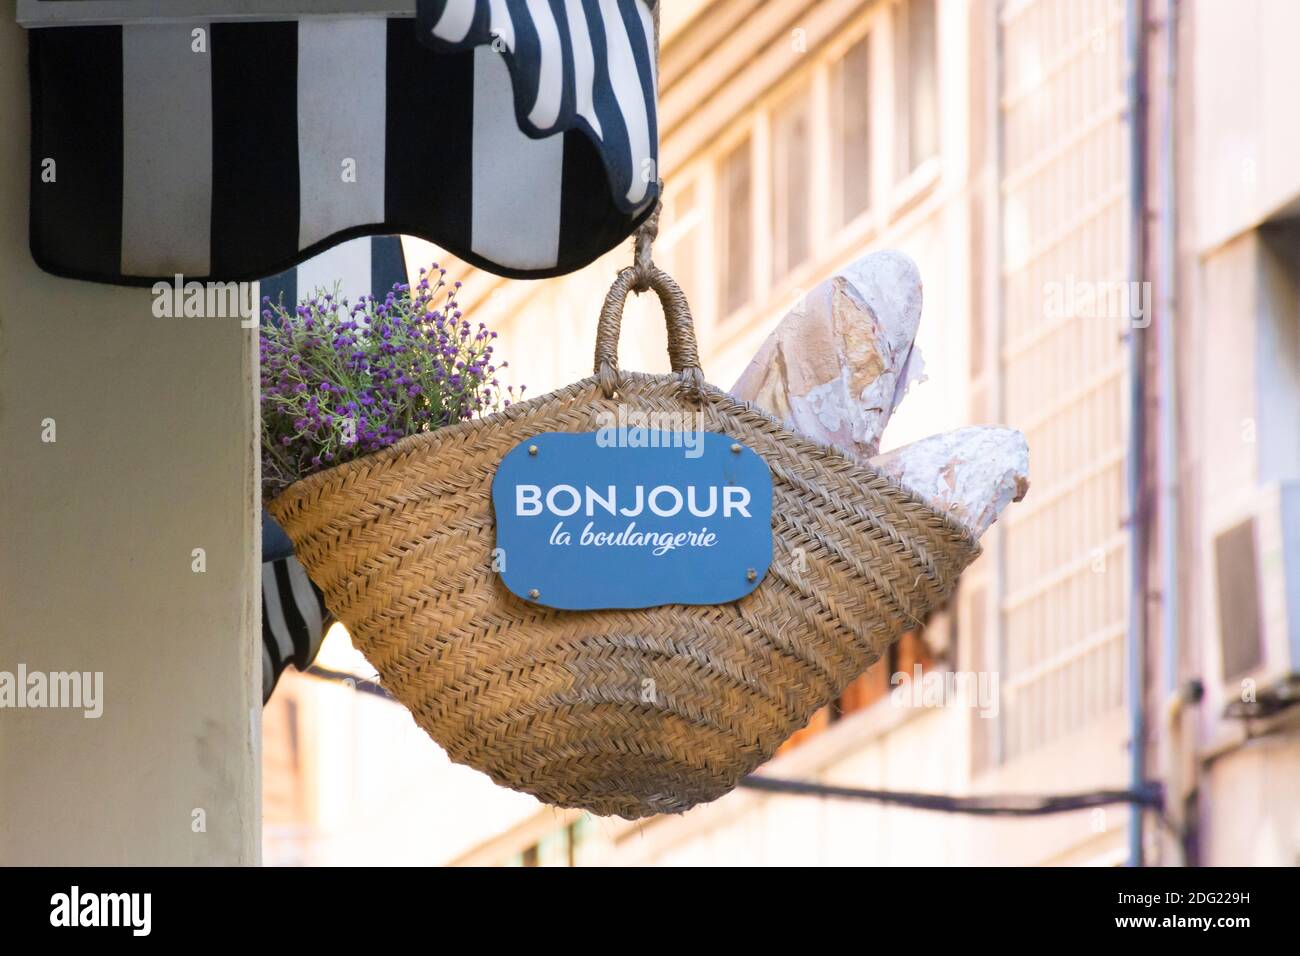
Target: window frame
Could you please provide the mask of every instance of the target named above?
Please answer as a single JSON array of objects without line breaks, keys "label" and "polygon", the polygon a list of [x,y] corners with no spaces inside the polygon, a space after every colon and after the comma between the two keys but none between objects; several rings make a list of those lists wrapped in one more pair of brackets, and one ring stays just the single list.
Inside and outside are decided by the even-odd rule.
[{"label": "window frame", "polygon": [[[817,217],[815,208],[819,201],[816,183],[824,171],[818,168],[817,130],[818,114],[814,76],[807,76],[767,109],[769,135],[767,139],[768,193],[770,200],[767,221],[770,237],[768,260],[762,267],[770,271],[773,283],[778,286],[816,258],[818,241]],[[797,260],[790,260],[789,243],[789,220],[777,221],[788,216],[793,206],[790,195],[782,195],[778,189],[787,185],[786,173],[778,169],[778,121],[785,122],[787,111],[801,106],[804,112],[806,157],[811,174],[805,189],[805,228],[803,257]],[[827,156],[822,150],[821,160]]]},{"label": "window frame", "polygon": [[[940,65],[940,0],[896,0],[891,8],[890,24],[894,135],[891,179],[899,187],[925,179],[924,172],[936,166],[943,151]],[[931,155],[918,160],[913,155],[913,123],[910,109],[899,109],[900,101],[910,105],[914,100],[911,94],[914,85],[911,32],[912,6],[917,3],[929,3],[933,11],[932,83],[934,91],[934,147]]]},{"label": "window frame", "polygon": [[[696,298],[697,326],[717,349],[750,332],[755,317],[781,308],[806,292],[805,287],[855,247],[872,242],[877,234],[904,218],[933,194],[942,174],[944,137],[936,124],[936,153],[903,178],[896,174],[897,139],[901,134],[895,101],[895,43],[893,29],[899,0],[873,5],[851,17],[834,34],[807,55],[807,62],[765,91],[729,122],[707,147],[694,154],[682,167],[679,180],[695,184],[707,239],[700,262],[704,272]],[[773,147],[774,119],[784,104],[808,91],[812,170],[809,251],[802,261],[777,278],[773,246],[775,240]],[[858,212],[841,215],[835,205],[842,202],[841,185],[830,180],[838,174],[841,126],[833,112],[832,91],[835,70],[849,51],[864,40],[867,45],[867,206]],[[724,159],[747,137],[750,142],[750,293],[746,302],[728,310],[722,274],[726,252],[720,207]],[[941,38],[939,27],[941,4],[936,0],[935,59],[936,103],[941,100]]]},{"label": "window frame", "polygon": [[[715,237],[712,232],[713,222],[710,212],[714,197],[704,172],[693,172],[673,181],[671,189],[666,188],[663,200],[667,217],[661,229],[656,248],[662,250],[669,270],[679,282],[695,315],[697,330],[707,325],[706,317],[710,310],[714,295],[713,266],[715,250]],[[679,244],[688,237],[695,239],[699,247],[693,271],[696,282],[692,288],[681,281]],[[693,205],[684,216],[677,204],[678,198],[689,192],[693,192]]]},{"label": "window frame", "polygon": [[[756,129],[751,117],[746,117],[720,142],[717,152],[708,163],[713,182],[711,207],[705,212],[712,217],[711,229],[706,230],[711,237],[714,272],[718,277],[713,302],[719,325],[729,324],[738,316],[746,314],[762,296],[757,282],[762,273],[755,234],[755,223],[761,221],[759,181],[766,177],[760,159],[760,131]],[[721,210],[725,200],[726,182],[723,165],[744,146],[748,151],[749,233],[748,250],[748,293],[743,301],[733,306],[727,304],[727,284],[721,277],[721,271],[729,266],[730,252],[728,235],[731,223],[730,218],[722,215]]]},{"label": "window frame", "polygon": [[[825,69],[828,92],[826,131],[831,166],[827,178],[829,189],[827,216],[828,231],[833,235],[851,228],[855,223],[872,216],[878,205],[877,188],[880,180],[877,160],[881,146],[877,72],[879,57],[878,45],[879,32],[872,21],[865,29],[854,35],[828,58]],[[867,93],[866,138],[866,206],[846,215],[842,213],[846,168],[842,76],[845,62],[850,53],[860,47],[865,48]],[[841,88],[836,90],[836,79],[841,80]]]}]

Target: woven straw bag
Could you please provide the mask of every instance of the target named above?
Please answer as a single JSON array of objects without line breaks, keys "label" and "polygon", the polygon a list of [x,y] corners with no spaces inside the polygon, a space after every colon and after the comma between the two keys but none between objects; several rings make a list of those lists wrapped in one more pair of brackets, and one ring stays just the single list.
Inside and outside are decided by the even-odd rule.
[{"label": "woven straw bag", "polygon": [[[675,282],[655,268],[648,283],[658,294],[668,320],[671,375],[620,372],[616,348],[623,302],[636,281],[636,269],[621,271],[600,315],[594,376],[487,417],[408,437],[388,449],[304,478],[268,505],[295,544],[297,554],[386,687],[453,759],[551,804],[632,818],[683,810],[726,793],[951,593],[960,572],[977,556],[980,547],[962,528],[900,486],[794,433],[762,411],[703,382],[688,308]],[[512,595],[493,571],[494,527],[491,490],[496,468],[507,451],[540,432],[594,432],[598,413],[618,410],[645,412],[703,411],[706,430],[731,436],[759,454],[772,471],[773,560],[765,580],[744,599],[718,606],[670,605],[637,610],[566,611],[540,606]],[[642,693],[648,677],[655,693]]]}]

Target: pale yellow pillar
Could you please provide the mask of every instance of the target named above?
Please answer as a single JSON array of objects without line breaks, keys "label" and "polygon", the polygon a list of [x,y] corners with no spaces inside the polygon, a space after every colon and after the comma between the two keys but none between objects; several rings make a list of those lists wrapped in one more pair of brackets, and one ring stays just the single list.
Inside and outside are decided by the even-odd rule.
[{"label": "pale yellow pillar", "polygon": [[[254,335],[233,319],[155,319],[149,289],[125,289],[55,278],[38,271],[28,251],[29,111],[26,40],[9,3],[0,8],[0,670],[103,672],[103,716],[89,720],[80,710],[0,708],[0,864],[252,864],[260,854],[260,675]],[[202,547],[207,570],[195,572],[193,552]]]}]

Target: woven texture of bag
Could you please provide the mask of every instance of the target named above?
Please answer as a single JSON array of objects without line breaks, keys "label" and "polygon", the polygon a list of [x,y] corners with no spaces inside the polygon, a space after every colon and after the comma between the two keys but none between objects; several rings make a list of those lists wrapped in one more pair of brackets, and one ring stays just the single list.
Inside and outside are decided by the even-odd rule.
[{"label": "woven texture of bag", "polygon": [[[635,280],[630,268],[621,273],[600,320],[596,375],[487,417],[406,438],[390,448],[305,478],[268,505],[295,544],[298,556],[386,687],[451,758],[549,803],[631,818],[684,810],[728,792],[950,593],[980,547],[958,524],[895,483],[795,434],[764,412],[703,382],[686,305],[672,281],[658,271],[652,284],[666,307],[673,374],[620,373],[614,355],[623,300]],[[599,412],[616,413],[620,405],[633,412],[703,411],[705,429],[732,437],[759,454],[773,474],[773,560],[759,588],[736,602],[714,606],[671,605],[639,610],[564,611],[531,604],[509,592],[494,571],[493,479],[503,455],[538,432],[595,432]]]}]

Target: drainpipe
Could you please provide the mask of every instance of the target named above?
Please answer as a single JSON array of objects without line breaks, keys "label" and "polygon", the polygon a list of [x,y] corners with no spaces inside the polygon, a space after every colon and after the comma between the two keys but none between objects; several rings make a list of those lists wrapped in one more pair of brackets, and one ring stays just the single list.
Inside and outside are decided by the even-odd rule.
[{"label": "drainpipe", "polygon": [[1176,95],[1178,0],[1168,0],[1166,15],[1166,87],[1160,156],[1162,188],[1161,270],[1164,288],[1158,315],[1157,339],[1159,351],[1159,456],[1161,463],[1161,527],[1160,560],[1162,571],[1161,595],[1163,607],[1162,648],[1164,691],[1171,698],[1179,689],[1179,588],[1177,539],[1179,514],[1178,489],[1176,375],[1176,358],[1174,344],[1174,317],[1176,305],[1176,204],[1174,138]]},{"label": "drainpipe", "polygon": [[1160,309],[1160,411],[1161,513],[1160,561],[1162,577],[1160,591],[1165,610],[1161,636],[1161,646],[1165,664],[1165,694],[1172,695],[1178,691],[1178,412],[1174,343],[1174,311],[1177,306],[1178,283],[1177,242],[1177,195],[1174,188],[1174,110],[1178,95],[1178,0],[1170,0],[1165,16],[1165,114],[1160,146],[1161,202],[1166,211],[1161,226],[1160,270],[1166,281]]},{"label": "drainpipe", "polygon": [[[1177,206],[1175,136],[1177,97],[1178,33],[1179,0],[1165,0],[1165,66],[1162,126],[1159,160],[1161,188],[1160,276],[1163,288],[1157,315],[1158,381],[1158,432],[1160,541],[1159,546],[1162,615],[1161,630],[1162,690],[1165,703],[1161,733],[1165,737],[1163,766],[1168,791],[1179,806],[1174,818],[1186,827],[1182,809],[1185,788],[1179,758],[1182,748],[1182,702],[1180,686],[1180,605],[1178,540],[1180,523],[1179,501],[1178,416],[1175,335],[1174,331],[1177,302]],[[1181,853],[1186,864],[1187,851],[1184,845]]]},{"label": "drainpipe", "polygon": [[[1146,562],[1146,516],[1143,501],[1143,466],[1145,447],[1145,318],[1130,321],[1127,337],[1129,365],[1129,434],[1126,460],[1127,522],[1129,559],[1127,648],[1127,704],[1129,716],[1130,786],[1136,793],[1145,787],[1146,720],[1144,695],[1145,677],[1147,569]],[[1129,190],[1129,279],[1135,284],[1144,280],[1146,191],[1145,158],[1144,48],[1146,0],[1127,0],[1125,20],[1130,179]],[[1142,804],[1133,803],[1130,813],[1128,865],[1140,868],[1144,863],[1144,818]],[[1130,289],[1142,289],[1140,285],[1130,285]]]}]

